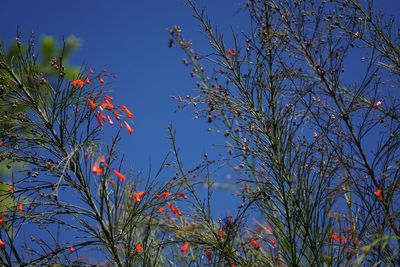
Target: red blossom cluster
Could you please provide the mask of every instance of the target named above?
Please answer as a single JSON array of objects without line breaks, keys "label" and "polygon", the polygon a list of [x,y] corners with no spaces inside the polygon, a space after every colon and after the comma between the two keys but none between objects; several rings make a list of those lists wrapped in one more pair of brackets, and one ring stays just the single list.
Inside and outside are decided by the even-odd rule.
[{"label": "red blossom cluster", "polygon": [[[114,125],[112,118],[113,115],[117,121],[120,122],[120,127],[122,128],[121,114],[125,113],[125,117],[129,118],[129,119],[133,118],[133,114],[126,106],[121,104],[117,107],[112,104],[113,97],[109,96],[110,95],[105,95],[103,101],[100,103],[96,103],[95,99],[89,98],[87,99],[89,106],[91,110],[95,111],[95,118],[99,126],[104,126],[104,122],[108,121],[111,126]],[[75,80],[71,82],[71,86],[83,88],[86,84],[87,85],[91,83],[90,77],[86,77],[84,80],[80,79]],[[129,134],[132,134],[134,131],[127,121],[123,121],[123,124],[126,128]],[[105,83],[104,79],[98,74],[98,79],[101,85]],[[91,67],[89,70],[89,74],[93,74],[94,71]],[[104,115],[105,111],[108,111],[112,114],[108,115]],[[103,69],[102,72],[103,73],[107,71],[106,69]]]}]

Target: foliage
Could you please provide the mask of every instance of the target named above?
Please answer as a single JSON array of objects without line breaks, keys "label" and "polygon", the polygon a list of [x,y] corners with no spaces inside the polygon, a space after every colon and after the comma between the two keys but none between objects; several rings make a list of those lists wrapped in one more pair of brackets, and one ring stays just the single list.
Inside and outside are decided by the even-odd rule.
[{"label": "foliage", "polygon": [[[171,44],[180,47],[185,54],[184,64],[191,68],[191,76],[197,79],[198,96],[176,97],[180,107],[194,106],[197,118],[202,115],[226,137],[223,158],[212,159],[205,155],[203,162],[189,169],[182,160],[174,129],[170,125],[171,152],[155,173],[150,170],[146,180],[142,174],[129,171],[116,147],[119,140],[134,132],[130,125],[133,114],[128,108],[103,92],[113,75],[104,70],[94,73],[92,68],[82,70],[72,81],[65,80],[63,56],[53,61],[46,51],[41,65],[37,63],[32,41],[26,49],[17,43],[16,54],[11,62],[4,51],[0,56],[0,77],[1,95],[8,112],[1,115],[0,125],[11,125],[2,132],[0,150],[2,160],[23,163],[20,170],[13,170],[11,183],[2,185],[1,197],[14,199],[0,216],[0,261],[4,266],[61,265],[82,265],[94,263],[93,248],[99,250],[104,261],[96,265],[137,266],[305,266],[400,265],[399,194],[399,94],[394,88],[399,86],[400,60],[399,40],[393,34],[394,22],[375,12],[371,1],[345,0],[325,1],[303,0],[248,0],[244,9],[249,15],[248,31],[237,33],[233,29],[230,42],[213,26],[204,11],[188,0],[189,5],[210,45],[210,51],[197,52],[178,26],[171,27]],[[237,194],[242,201],[237,210],[223,218],[213,217],[212,193],[218,181],[212,175],[224,166],[231,166],[236,173]],[[114,126],[125,127],[128,133],[117,131],[114,137],[103,146],[100,129]],[[58,73],[56,79],[47,77],[53,70]],[[77,257],[78,253],[89,255],[93,258]],[[23,242],[24,236],[29,236],[31,241]],[[161,176],[173,177],[164,181]]]}]

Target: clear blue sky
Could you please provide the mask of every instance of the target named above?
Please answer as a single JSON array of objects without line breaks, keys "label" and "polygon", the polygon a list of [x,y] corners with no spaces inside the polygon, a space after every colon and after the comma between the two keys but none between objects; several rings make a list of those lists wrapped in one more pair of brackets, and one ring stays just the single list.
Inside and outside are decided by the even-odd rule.
[{"label": "clear blue sky", "polygon": [[[169,148],[167,137],[167,126],[171,121],[178,131],[178,141],[182,149],[184,162],[191,166],[201,161],[204,152],[215,150],[209,144],[223,141],[220,134],[211,134],[207,132],[208,125],[203,118],[193,122],[191,110],[175,112],[177,103],[170,98],[174,95],[195,95],[195,81],[189,77],[189,70],[181,64],[182,52],[176,48],[170,50],[167,46],[169,37],[167,29],[174,25],[181,25],[186,37],[193,39],[194,47],[204,51],[208,44],[199,33],[199,28],[188,7],[184,6],[184,0],[128,1],[104,1],[95,0],[79,1],[75,0],[67,1],[42,0],[34,1],[3,0],[0,12],[0,38],[8,43],[14,39],[18,24],[25,40],[33,29],[38,38],[42,35],[53,35],[61,42],[63,36],[76,35],[82,42],[82,46],[74,56],[72,63],[76,65],[86,64],[98,69],[106,68],[118,74],[118,79],[110,86],[117,101],[125,103],[135,114],[135,133],[132,137],[124,133],[120,148],[126,155],[128,163],[146,172],[149,159],[153,160],[153,166],[157,166]],[[213,22],[218,25],[221,31],[229,33],[230,25],[239,30],[247,23],[244,14],[233,16],[244,1],[220,0],[197,1],[200,6],[207,6],[208,13]],[[394,15],[400,11],[400,0],[378,0],[376,5]]]}]

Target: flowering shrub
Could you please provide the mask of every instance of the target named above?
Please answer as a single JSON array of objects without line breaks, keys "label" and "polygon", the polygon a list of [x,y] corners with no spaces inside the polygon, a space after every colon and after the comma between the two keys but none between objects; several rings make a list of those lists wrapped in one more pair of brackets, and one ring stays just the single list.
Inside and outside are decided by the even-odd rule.
[{"label": "flowering shrub", "polygon": [[[172,153],[164,161],[156,174],[144,181],[125,164],[118,148],[120,138],[135,138],[133,124],[134,108],[104,92],[114,77],[107,69],[90,68],[69,79],[65,77],[62,57],[47,62],[59,76],[49,80],[37,66],[32,42],[26,50],[20,45],[12,65],[4,52],[0,53],[0,96],[6,112],[1,115],[0,157],[2,161],[21,164],[0,187],[0,263],[5,266],[85,265],[89,264],[125,266],[307,266],[380,264],[398,265],[400,240],[399,219],[399,139],[398,94],[386,89],[382,77],[397,85],[400,72],[400,53],[391,33],[392,25],[355,0],[318,1],[306,0],[297,1],[249,0],[246,5],[250,18],[249,30],[238,35],[233,33],[233,43],[226,41],[206,16],[192,1],[187,1],[208,39],[211,51],[197,52],[192,41],[185,38],[179,25],[172,27],[170,44],[178,46],[185,54],[184,64],[190,67],[190,75],[198,80],[198,96],[176,97],[180,107],[193,106],[196,117],[203,117],[227,139],[222,158],[212,159],[205,155],[203,162],[188,170],[181,160],[173,127],[169,127]],[[211,195],[218,182],[212,175],[222,165],[229,165],[236,175],[235,182],[241,204],[223,218],[214,218]],[[349,84],[346,74],[349,53],[358,49],[368,52],[370,59],[368,65],[352,78],[353,84]],[[106,127],[113,129],[115,134],[105,145],[101,144],[101,132]],[[164,172],[170,177],[166,182],[160,178]]]}]

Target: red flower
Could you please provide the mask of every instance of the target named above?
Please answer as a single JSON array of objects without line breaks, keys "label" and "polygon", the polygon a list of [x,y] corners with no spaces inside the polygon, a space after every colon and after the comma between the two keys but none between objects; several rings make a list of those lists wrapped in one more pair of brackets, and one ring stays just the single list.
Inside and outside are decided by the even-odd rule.
[{"label": "red flower", "polygon": [[234,50],[229,49],[229,50],[226,51],[226,54],[229,56],[236,56],[236,54]]},{"label": "red flower", "polygon": [[378,108],[383,104],[384,100],[382,99],[381,99],[376,102],[372,104],[372,108],[378,109],[376,108]]},{"label": "red flower", "polygon": [[255,249],[259,249],[260,247],[260,246],[257,240],[253,239],[249,241],[251,242],[251,243]]},{"label": "red flower", "polygon": [[106,108],[109,110],[113,110],[114,109],[114,105],[108,100],[106,99],[104,103],[101,104],[101,107]]},{"label": "red flower", "polygon": [[111,126],[115,124],[114,123],[110,117],[111,116],[107,116],[108,121]]},{"label": "red flower", "polygon": [[141,192],[136,192],[130,195],[129,197],[131,198],[135,198],[135,199],[137,203],[141,201],[141,197],[146,193],[143,191],[139,191]]},{"label": "red flower", "polygon": [[163,207],[159,207],[158,210],[161,214],[162,213],[164,212],[164,208]]},{"label": "red flower", "polygon": [[17,208],[19,212],[22,212],[24,210],[23,203],[20,202],[20,204],[19,202]]},{"label": "red flower", "polygon": [[178,195],[184,199],[187,199],[187,196],[181,192],[178,192],[177,195]]},{"label": "red flower", "polygon": [[103,84],[105,83],[103,82],[105,82],[103,78],[100,77],[99,80],[100,83]]},{"label": "red flower", "polygon": [[275,245],[276,241],[273,239],[269,239],[270,244],[273,246]]},{"label": "red flower", "polygon": [[108,95],[105,95],[105,99],[109,100],[110,101],[114,100],[112,99],[114,98]]},{"label": "red flower", "polygon": [[86,76],[85,82],[86,84],[90,84],[90,79],[87,77]]},{"label": "red flower", "polygon": [[97,113],[101,119],[102,121],[106,121],[107,117],[106,119],[106,116],[99,111]]},{"label": "red flower", "polygon": [[95,73],[94,72],[94,71],[91,67],[89,70],[90,75],[91,74]]},{"label": "red flower", "polygon": [[135,247],[136,252],[138,252],[138,253],[143,251],[143,249],[142,245],[138,244],[136,244]]},{"label": "red flower", "polygon": [[5,141],[0,141],[0,147],[4,146],[6,143]]},{"label": "red flower", "polygon": [[383,192],[384,191],[380,188],[378,188],[374,191],[374,194],[380,201],[384,201]]},{"label": "red flower", "polygon": [[121,110],[125,111],[126,115],[128,118],[132,118],[133,117],[133,113],[125,106],[123,105],[118,106],[122,109]]},{"label": "red flower", "polygon": [[100,164],[103,165],[105,164],[105,156],[103,155],[101,155],[100,160]]},{"label": "red flower", "polygon": [[186,253],[189,247],[190,243],[189,242],[185,242],[181,249],[182,254],[183,253]]},{"label": "red flower", "polygon": [[102,121],[98,115],[99,114],[95,114],[95,117],[99,125],[99,126],[103,126],[104,125]]},{"label": "red flower", "polygon": [[107,69],[104,68],[102,71],[103,73],[108,71],[107,70]]},{"label": "red flower", "polygon": [[102,168],[99,167],[97,163],[98,162],[94,162],[92,169],[92,172],[96,174],[97,175],[101,175],[103,172]]},{"label": "red flower", "polygon": [[166,191],[161,194],[162,195],[155,194],[155,197],[159,199],[163,199],[167,197],[173,195],[168,191]]},{"label": "red flower", "polygon": [[218,234],[217,234],[219,238],[222,238],[223,237],[223,233],[224,233],[222,229],[219,229]]},{"label": "red flower", "polygon": [[4,216],[2,213],[0,216],[0,225],[2,225],[4,221]]},{"label": "red flower", "polygon": [[75,248],[72,246],[69,247],[69,252],[72,253],[75,251]]},{"label": "red flower", "polygon": [[127,129],[130,135],[131,134],[134,132],[134,131],[126,121],[124,121],[125,126]]},{"label": "red flower", "polygon": [[117,121],[120,121],[120,117],[118,113],[117,112],[113,112],[114,115]]},{"label": "red flower", "polygon": [[0,238],[0,247],[5,247],[6,243],[2,240]]},{"label": "red flower", "polygon": [[88,100],[89,105],[92,110],[95,110],[97,106],[93,100],[89,99]]},{"label": "red flower", "polygon": [[114,169],[113,168],[113,172],[121,182],[125,180],[126,179],[125,175],[121,173]]},{"label": "red flower", "polygon": [[84,157],[87,158],[89,154],[89,153],[86,149],[84,152]]},{"label": "red flower", "polygon": [[78,79],[79,80],[75,80],[71,82],[71,86],[75,87],[76,86],[80,86],[81,88],[84,87],[84,82],[82,80]]}]

